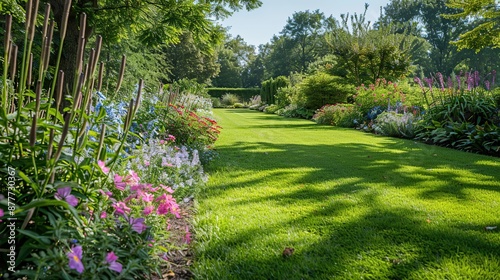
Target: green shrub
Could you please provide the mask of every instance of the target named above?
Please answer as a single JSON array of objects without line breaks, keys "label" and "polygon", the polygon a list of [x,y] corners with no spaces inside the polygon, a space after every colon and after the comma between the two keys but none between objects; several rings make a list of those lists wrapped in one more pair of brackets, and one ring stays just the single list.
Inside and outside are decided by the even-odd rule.
[{"label": "green shrub", "polygon": [[264,110],[264,112],[270,114],[274,114],[279,108],[278,106],[273,104],[274,105],[271,105],[267,106]]},{"label": "green shrub", "polygon": [[238,96],[234,94],[227,93],[222,96],[222,104],[228,106],[232,106],[236,103],[240,102],[240,100]]},{"label": "green shrub", "polygon": [[222,103],[220,98],[216,97],[211,97],[212,103],[213,108],[218,108],[222,107]]},{"label": "green shrub", "polygon": [[261,93],[262,101],[268,104],[275,104],[276,102],[276,95],[279,89],[287,86],[291,83],[290,82],[288,78],[284,76],[279,76],[275,78],[272,78],[263,82],[262,81]]},{"label": "green shrub", "polygon": [[314,111],[303,107],[300,107],[294,104],[289,105],[275,112],[278,115],[290,118],[296,118],[311,119],[314,114]]},{"label": "green shrub", "polygon": [[347,84],[343,78],[320,72],[314,75],[305,78],[299,86],[299,93],[302,97],[304,101],[304,108],[314,110],[320,108],[324,105],[329,104],[341,103],[346,102],[348,96],[354,94],[355,90],[354,86]]},{"label": "green shrub", "polygon": [[361,121],[362,117],[361,113],[357,109],[354,105],[350,104],[338,104],[334,105],[326,105],[316,111],[315,115],[313,116],[313,120],[320,124],[325,124],[343,127],[354,127]]},{"label": "green shrub", "polygon": [[387,136],[405,138],[411,139],[414,138],[416,129],[414,123],[417,121],[414,115],[410,113],[397,113],[393,111],[387,112],[387,111],[378,115],[373,126],[374,132]]},{"label": "green shrub", "polygon": [[246,106],[242,103],[236,102],[238,103],[234,103],[233,107],[236,108],[245,108]]}]

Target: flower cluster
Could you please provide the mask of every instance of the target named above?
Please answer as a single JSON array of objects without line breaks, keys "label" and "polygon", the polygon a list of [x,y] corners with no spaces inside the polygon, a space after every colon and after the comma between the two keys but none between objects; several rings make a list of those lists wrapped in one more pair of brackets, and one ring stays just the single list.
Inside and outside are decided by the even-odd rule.
[{"label": "flower cluster", "polygon": [[159,184],[171,186],[176,192],[178,196],[188,196],[193,187],[201,185],[206,182],[208,178],[204,171],[199,158],[199,154],[197,150],[190,151],[186,146],[179,147],[175,145],[176,137],[170,135],[165,139],[159,140],[151,139],[138,150],[133,152],[133,157],[129,162],[127,167],[136,170],[144,180],[153,184]]},{"label": "flower cluster", "polygon": [[364,85],[362,85],[356,89],[357,91],[353,98],[355,103],[363,114],[368,114],[372,108],[378,107],[382,108],[382,111],[390,107],[398,102],[406,105],[406,96],[396,83],[391,82],[384,79],[377,79],[376,84],[371,84],[367,87]]}]

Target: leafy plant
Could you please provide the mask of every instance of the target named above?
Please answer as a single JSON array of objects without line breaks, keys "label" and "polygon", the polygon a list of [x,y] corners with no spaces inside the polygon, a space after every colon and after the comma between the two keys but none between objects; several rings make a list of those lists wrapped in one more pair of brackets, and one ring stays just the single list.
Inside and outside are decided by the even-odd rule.
[{"label": "leafy plant", "polygon": [[332,104],[345,102],[348,96],[355,93],[355,88],[346,82],[343,78],[330,75],[325,73],[319,72],[304,79],[299,86],[299,95],[303,96],[304,103],[303,106],[308,109],[315,110],[327,104]]},{"label": "leafy plant", "polygon": [[326,105],[316,111],[315,115],[313,116],[313,120],[320,124],[325,124],[343,127],[355,127],[362,119],[362,115],[357,109],[357,107],[351,104],[336,104],[334,105]]}]

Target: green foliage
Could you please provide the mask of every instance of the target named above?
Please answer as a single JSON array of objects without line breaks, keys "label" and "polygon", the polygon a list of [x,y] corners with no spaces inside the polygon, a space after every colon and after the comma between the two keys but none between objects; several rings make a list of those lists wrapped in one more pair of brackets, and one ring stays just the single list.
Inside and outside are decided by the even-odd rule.
[{"label": "green foliage", "polygon": [[288,78],[284,76],[279,76],[275,78],[272,78],[263,82],[262,83],[261,91],[260,94],[263,102],[269,104],[275,104],[276,102],[276,95],[279,89],[288,86],[290,82]]},{"label": "green foliage", "polygon": [[238,96],[234,94],[227,93],[222,96],[222,101],[221,101],[223,105],[229,106],[233,106],[235,103],[239,103],[240,101],[239,97]]},{"label": "green foliage", "polygon": [[313,116],[313,120],[319,124],[324,124],[337,126],[342,127],[351,128],[356,126],[361,121],[363,117],[361,113],[359,112],[357,107],[351,104],[337,104],[333,105],[326,105],[316,111],[315,115]]},{"label": "green foliage", "polygon": [[264,109],[264,113],[271,114],[273,114],[280,108],[276,105],[273,104],[268,106]]},{"label": "green foliage", "polygon": [[218,108],[222,107],[222,103],[220,98],[216,97],[211,97],[211,101],[212,101],[213,108]]},{"label": "green foliage", "polygon": [[224,95],[227,94],[231,94],[235,95],[239,97],[241,101],[247,101],[254,96],[260,94],[260,89],[256,88],[207,88],[208,92],[208,93],[211,97],[215,97],[220,98]]},{"label": "green foliage", "polygon": [[198,83],[203,84],[207,84],[211,83],[212,79],[217,76],[220,70],[220,66],[217,62],[215,52],[208,49],[214,46],[207,46],[198,40],[193,32],[185,31],[180,36],[178,43],[166,45],[163,45],[160,53],[165,56],[165,63],[169,66],[164,68],[170,72],[162,78],[168,77],[168,81],[177,82],[180,80],[194,80]]},{"label": "green foliage", "polygon": [[[429,89],[421,85],[422,89],[427,101],[429,108],[423,116],[423,120],[418,131],[417,138],[429,143],[479,153],[491,154],[496,156],[500,155],[500,141],[498,137],[500,122],[497,104],[492,94],[479,86],[479,72],[466,73],[466,76],[457,76],[457,86],[445,88],[433,87],[432,79],[428,78],[426,80],[429,84]],[[414,79],[421,84],[420,79]],[[437,74],[442,80],[442,75]],[[486,80],[486,85],[490,82]]]},{"label": "green foliage", "polygon": [[380,78],[386,78],[392,80],[396,80],[409,74],[411,62],[411,56],[410,51],[415,40],[410,36],[402,34],[393,34],[391,26],[380,26],[379,29],[372,29],[369,23],[365,23],[365,14],[361,14],[363,15],[351,17],[351,23],[349,27],[349,17],[344,15],[341,23],[336,22],[335,27],[326,35],[326,39],[333,53],[339,60],[339,67],[347,72],[347,76],[353,83],[358,84],[369,82],[373,83]]},{"label": "green foliage", "polygon": [[244,108],[247,106],[245,104],[237,102],[238,103],[234,103],[233,106],[235,108]]},{"label": "green foliage", "polygon": [[304,103],[303,106],[308,109],[315,110],[326,104],[333,104],[346,102],[348,96],[355,94],[355,87],[347,83],[346,79],[320,72],[314,75],[309,76],[304,79],[299,86],[299,95],[303,96]]},{"label": "green foliage", "polygon": [[451,43],[456,45],[461,49],[466,48],[473,49],[477,52],[486,47],[500,48],[500,8],[497,1],[493,0],[479,0],[465,1],[451,0],[446,2],[446,5],[451,8],[457,9],[460,11],[454,14],[442,15],[446,18],[465,19],[471,18],[480,23],[471,30],[460,35],[459,40]]},{"label": "green foliage", "polygon": [[302,107],[299,106],[295,104],[290,104],[292,105],[289,105],[284,108],[279,109],[274,113],[287,118],[295,118],[310,119],[312,118],[314,114],[314,110],[309,109]]}]

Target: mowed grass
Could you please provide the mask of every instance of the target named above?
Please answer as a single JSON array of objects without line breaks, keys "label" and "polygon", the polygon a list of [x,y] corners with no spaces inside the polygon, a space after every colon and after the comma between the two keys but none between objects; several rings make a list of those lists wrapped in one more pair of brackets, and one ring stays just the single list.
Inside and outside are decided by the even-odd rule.
[{"label": "mowed grass", "polygon": [[[305,120],[289,119],[242,109],[222,109],[214,111],[223,129],[216,147],[221,156],[208,167],[212,177],[199,196],[195,224],[196,235],[194,272],[199,279],[500,279],[500,229],[486,230],[485,227],[500,226],[500,159],[466,153],[409,141],[366,134],[355,130],[321,126]],[[285,258],[281,255],[286,246],[296,249],[291,257]]]}]

